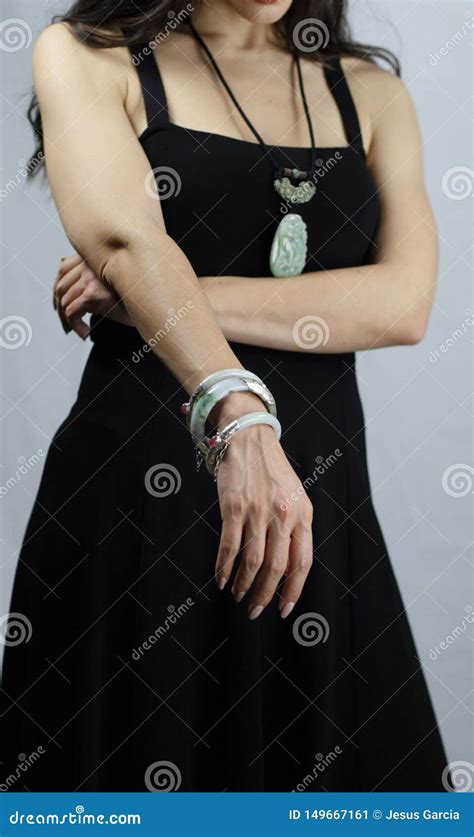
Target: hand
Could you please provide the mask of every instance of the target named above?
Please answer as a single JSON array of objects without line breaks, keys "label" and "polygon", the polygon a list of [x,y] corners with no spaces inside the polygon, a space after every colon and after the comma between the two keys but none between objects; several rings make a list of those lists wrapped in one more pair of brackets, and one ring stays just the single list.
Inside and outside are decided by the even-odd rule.
[{"label": "hand", "polygon": [[80,255],[76,254],[74,256],[62,259],[59,271],[54,284],[53,295],[53,304],[58,313],[66,335],[73,329],[82,339],[86,339],[90,332],[89,326],[84,322],[83,317],[88,313],[111,316],[120,322],[130,323],[127,313],[117,294],[98,279]]},{"label": "hand", "polygon": [[[222,530],[216,566],[216,581],[222,590],[230,576],[238,553],[242,546],[242,558],[232,586],[232,593],[239,603],[252,587],[248,608],[250,620],[257,618],[272,599],[284,575],[286,580],[280,595],[279,608],[282,618],[287,617],[298,600],[312,564],[312,525],[313,507],[274,433],[273,429],[264,425],[256,425],[238,432],[233,438],[218,470],[217,484],[222,522]],[[262,409],[262,403],[254,395],[235,393],[226,398],[218,422],[220,428],[239,415]],[[287,499],[296,496],[296,501]]]}]

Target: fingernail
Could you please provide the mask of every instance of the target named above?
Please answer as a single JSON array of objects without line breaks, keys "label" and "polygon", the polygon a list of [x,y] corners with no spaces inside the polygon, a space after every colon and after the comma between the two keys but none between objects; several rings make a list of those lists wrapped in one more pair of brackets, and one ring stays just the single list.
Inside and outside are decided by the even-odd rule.
[{"label": "fingernail", "polygon": [[284,619],[290,614],[293,609],[295,605],[295,603],[289,602],[287,602],[284,606],[281,611],[281,618]]},{"label": "fingernail", "polygon": [[250,620],[254,620],[259,617],[263,610],[263,606],[254,606],[249,612],[249,618]]},{"label": "fingernail", "polygon": [[222,577],[218,579],[217,580],[217,585],[220,590],[223,590],[227,582],[227,579]]},{"label": "fingernail", "polygon": [[245,596],[245,592],[239,592],[234,594],[235,601],[238,603],[240,603],[244,597]]}]

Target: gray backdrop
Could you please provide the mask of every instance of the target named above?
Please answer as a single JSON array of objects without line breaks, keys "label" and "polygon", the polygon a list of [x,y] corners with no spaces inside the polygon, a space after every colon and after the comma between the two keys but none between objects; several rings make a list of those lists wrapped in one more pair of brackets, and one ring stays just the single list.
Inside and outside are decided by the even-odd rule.
[{"label": "gray backdrop", "polygon": [[[470,4],[456,0],[354,0],[351,16],[359,39],[395,48],[402,61],[403,74],[417,105],[425,143],[428,187],[440,230],[442,253],[439,288],[427,337],[419,346],[362,353],[359,357],[359,379],[367,420],[370,470],[375,504],[383,527],[451,761],[474,760],[469,750],[474,702],[472,676],[472,627],[468,622],[472,601],[472,509],[473,457],[471,439],[472,344],[474,325],[470,272],[473,182],[471,97],[473,12]],[[10,591],[20,542],[40,476],[49,440],[72,403],[89,348],[74,335],[64,336],[51,304],[51,287],[60,256],[71,253],[46,187],[25,185],[24,162],[32,150],[32,138],[25,116],[31,79],[31,41],[52,16],[70,3],[41,0],[0,0],[1,20],[18,19],[16,40],[4,41],[5,27],[0,32],[0,53],[4,82],[1,102],[3,145],[0,189],[3,275],[0,327],[2,446],[0,453],[0,498],[2,563],[0,617],[8,612]]]}]

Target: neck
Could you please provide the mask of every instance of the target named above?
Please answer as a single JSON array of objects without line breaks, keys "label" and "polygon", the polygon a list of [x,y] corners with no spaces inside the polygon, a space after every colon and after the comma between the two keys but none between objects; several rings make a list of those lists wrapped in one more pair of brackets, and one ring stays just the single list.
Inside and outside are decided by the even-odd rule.
[{"label": "neck", "polygon": [[224,1],[220,0],[216,3],[208,0],[208,2],[202,4],[197,11],[193,13],[192,22],[197,32],[205,39],[212,39],[216,42],[224,41],[226,45],[239,50],[256,50],[275,41],[272,25],[246,20]]}]

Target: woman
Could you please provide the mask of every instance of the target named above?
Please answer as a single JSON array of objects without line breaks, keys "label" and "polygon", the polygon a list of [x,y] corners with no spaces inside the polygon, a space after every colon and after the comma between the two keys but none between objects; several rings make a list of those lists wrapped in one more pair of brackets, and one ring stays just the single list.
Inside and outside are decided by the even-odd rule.
[{"label": "woman", "polygon": [[[173,3],[91,2],[78,0],[64,20],[43,31],[35,48],[34,73],[49,180],[66,232],[78,255],[64,260],[55,288],[56,305],[66,328],[87,336],[84,314],[94,312],[89,335],[94,343],[72,412],[55,435],[21,554],[11,609],[31,623],[31,641],[6,649],[5,688],[9,698],[10,761],[44,744],[44,753],[25,780],[30,790],[432,791],[441,789],[445,759],[428,693],[370,497],[362,411],[356,384],[354,351],[419,342],[425,331],[434,290],[437,260],[436,233],[422,177],[421,142],[411,100],[397,76],[376,66],[377,51],[352,43],[347,33],[343,0],[217,0],[192,8]],[[215,479],[194,468],[193,439]],[[251,424],[235,430],[245,414]]]}]

